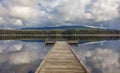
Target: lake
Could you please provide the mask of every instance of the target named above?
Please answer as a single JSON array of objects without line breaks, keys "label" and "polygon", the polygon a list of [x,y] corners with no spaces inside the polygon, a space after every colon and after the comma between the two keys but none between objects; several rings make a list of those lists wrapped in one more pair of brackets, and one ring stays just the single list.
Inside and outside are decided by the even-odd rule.
[{"label": "lake", "polygon": [[120,40],[106,40],[104,41],[90,42],[78,44],[78,46],[72,46],[73,49],[80,60],[84,65],[87,69],[89,73],[120,73]]},{"label": "lake", "polygon": [[[33,41],[27,40],[29,41],[23,40],[1,40],[0,43],[0,73],[34,73],[37,68],[45,57],[53,45],[49,46],[46,46],[44,42],[38,41]],[[80,43],[76,46],[77,45],[71,45],[71,46],[80,60],[90,73],[120,73],[120,40],[104,40],[104,41],[86,42]]]},{"label": "lake", "polygon": [[4,41],[0,41],[0,73],[34,73],[37,68],[47,54],[47,53],[50,49],[53,46],[45,46],[44,42],[42,42],[36,41],[38,42],[32,41],[27,41],[11,40],[2,40]]}]

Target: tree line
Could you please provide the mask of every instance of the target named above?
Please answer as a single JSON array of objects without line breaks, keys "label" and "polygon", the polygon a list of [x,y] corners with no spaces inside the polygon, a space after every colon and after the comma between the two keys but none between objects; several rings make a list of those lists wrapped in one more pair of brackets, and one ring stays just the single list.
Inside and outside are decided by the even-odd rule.
[{"label": "tree line", "polygon": [[0,34],[17,34],[15,35],[20,34],[24,34],[22,35],[27,34],[33,34],[31,35],[38,34],[42,34],[40,35],[45,34],[55,34],[53,35],[62,34],[63,35],[68,34],[72,34],[70,35],[75,34],[120,34],[120,30],[106,30],[92,29],[86,29],[88,30],[84,29],[71,29],[67,30],[0,30]]}]

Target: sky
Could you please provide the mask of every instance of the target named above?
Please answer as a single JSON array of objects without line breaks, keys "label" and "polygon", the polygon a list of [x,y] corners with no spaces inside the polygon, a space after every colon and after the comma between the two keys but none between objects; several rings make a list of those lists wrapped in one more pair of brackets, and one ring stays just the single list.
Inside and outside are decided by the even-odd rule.
[{"label": "sky", "polygon": [[109,28],[120,29],[120,0],[0,0],[0,28],[9,29],[14,29],[28,27],[38,27],[63,26],[71,26],[82,25],[89,26],[102,27]]}]

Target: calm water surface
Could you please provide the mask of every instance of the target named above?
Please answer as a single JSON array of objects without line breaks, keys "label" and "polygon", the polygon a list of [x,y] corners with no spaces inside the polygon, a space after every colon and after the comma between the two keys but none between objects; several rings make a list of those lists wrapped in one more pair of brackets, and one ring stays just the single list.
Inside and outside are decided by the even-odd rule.
[{"label": "calm water surface", "polygon": [[7,40],[3,41],[0,41],[0,73],[34,73],[37,68],[41,62],[47,54],[48,51],[50,50],[51,46],[47,46],[47,48],[44,43],[44,42],[23,41]]},{"label": "calm water surface", "polygon": [[103,41],[95,42],[91,42],[80,44],[77,46],[73,46],[72,45],[73,49],[81,61],[87,68],[90,73],[120,73],[120,40],[115,40],[117,41],[110,40],[112,41]]},{"label": "calm water surface", "polygon": [[[26,41],[6,40],[4,41],[0,41],[0,73],[34,73],[37,68],[41,62],[47,54],[50,49],[53,46],[45,46],[44,42],[32,41]],[[113,40],[109,41],[106,41],[90,42],[78,44],[78,46],[72,46],[72,47],[76,54],[79,58],[81,62],[85,65],[90,73],[120,73],[120,40]]]}]

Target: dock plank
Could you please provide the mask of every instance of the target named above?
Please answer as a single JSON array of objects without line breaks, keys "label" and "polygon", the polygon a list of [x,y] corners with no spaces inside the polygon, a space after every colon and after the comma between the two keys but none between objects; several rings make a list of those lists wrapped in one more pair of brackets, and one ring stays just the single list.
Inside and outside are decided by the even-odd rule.
[{"label": "dock plank", "polygon": [[82,65],[75,55],[72,51],[67,42],[63,41],[57,41],[46,57],[43,61],[42,63],[36,71],[35,73],[88,73],[84,67]]}]

